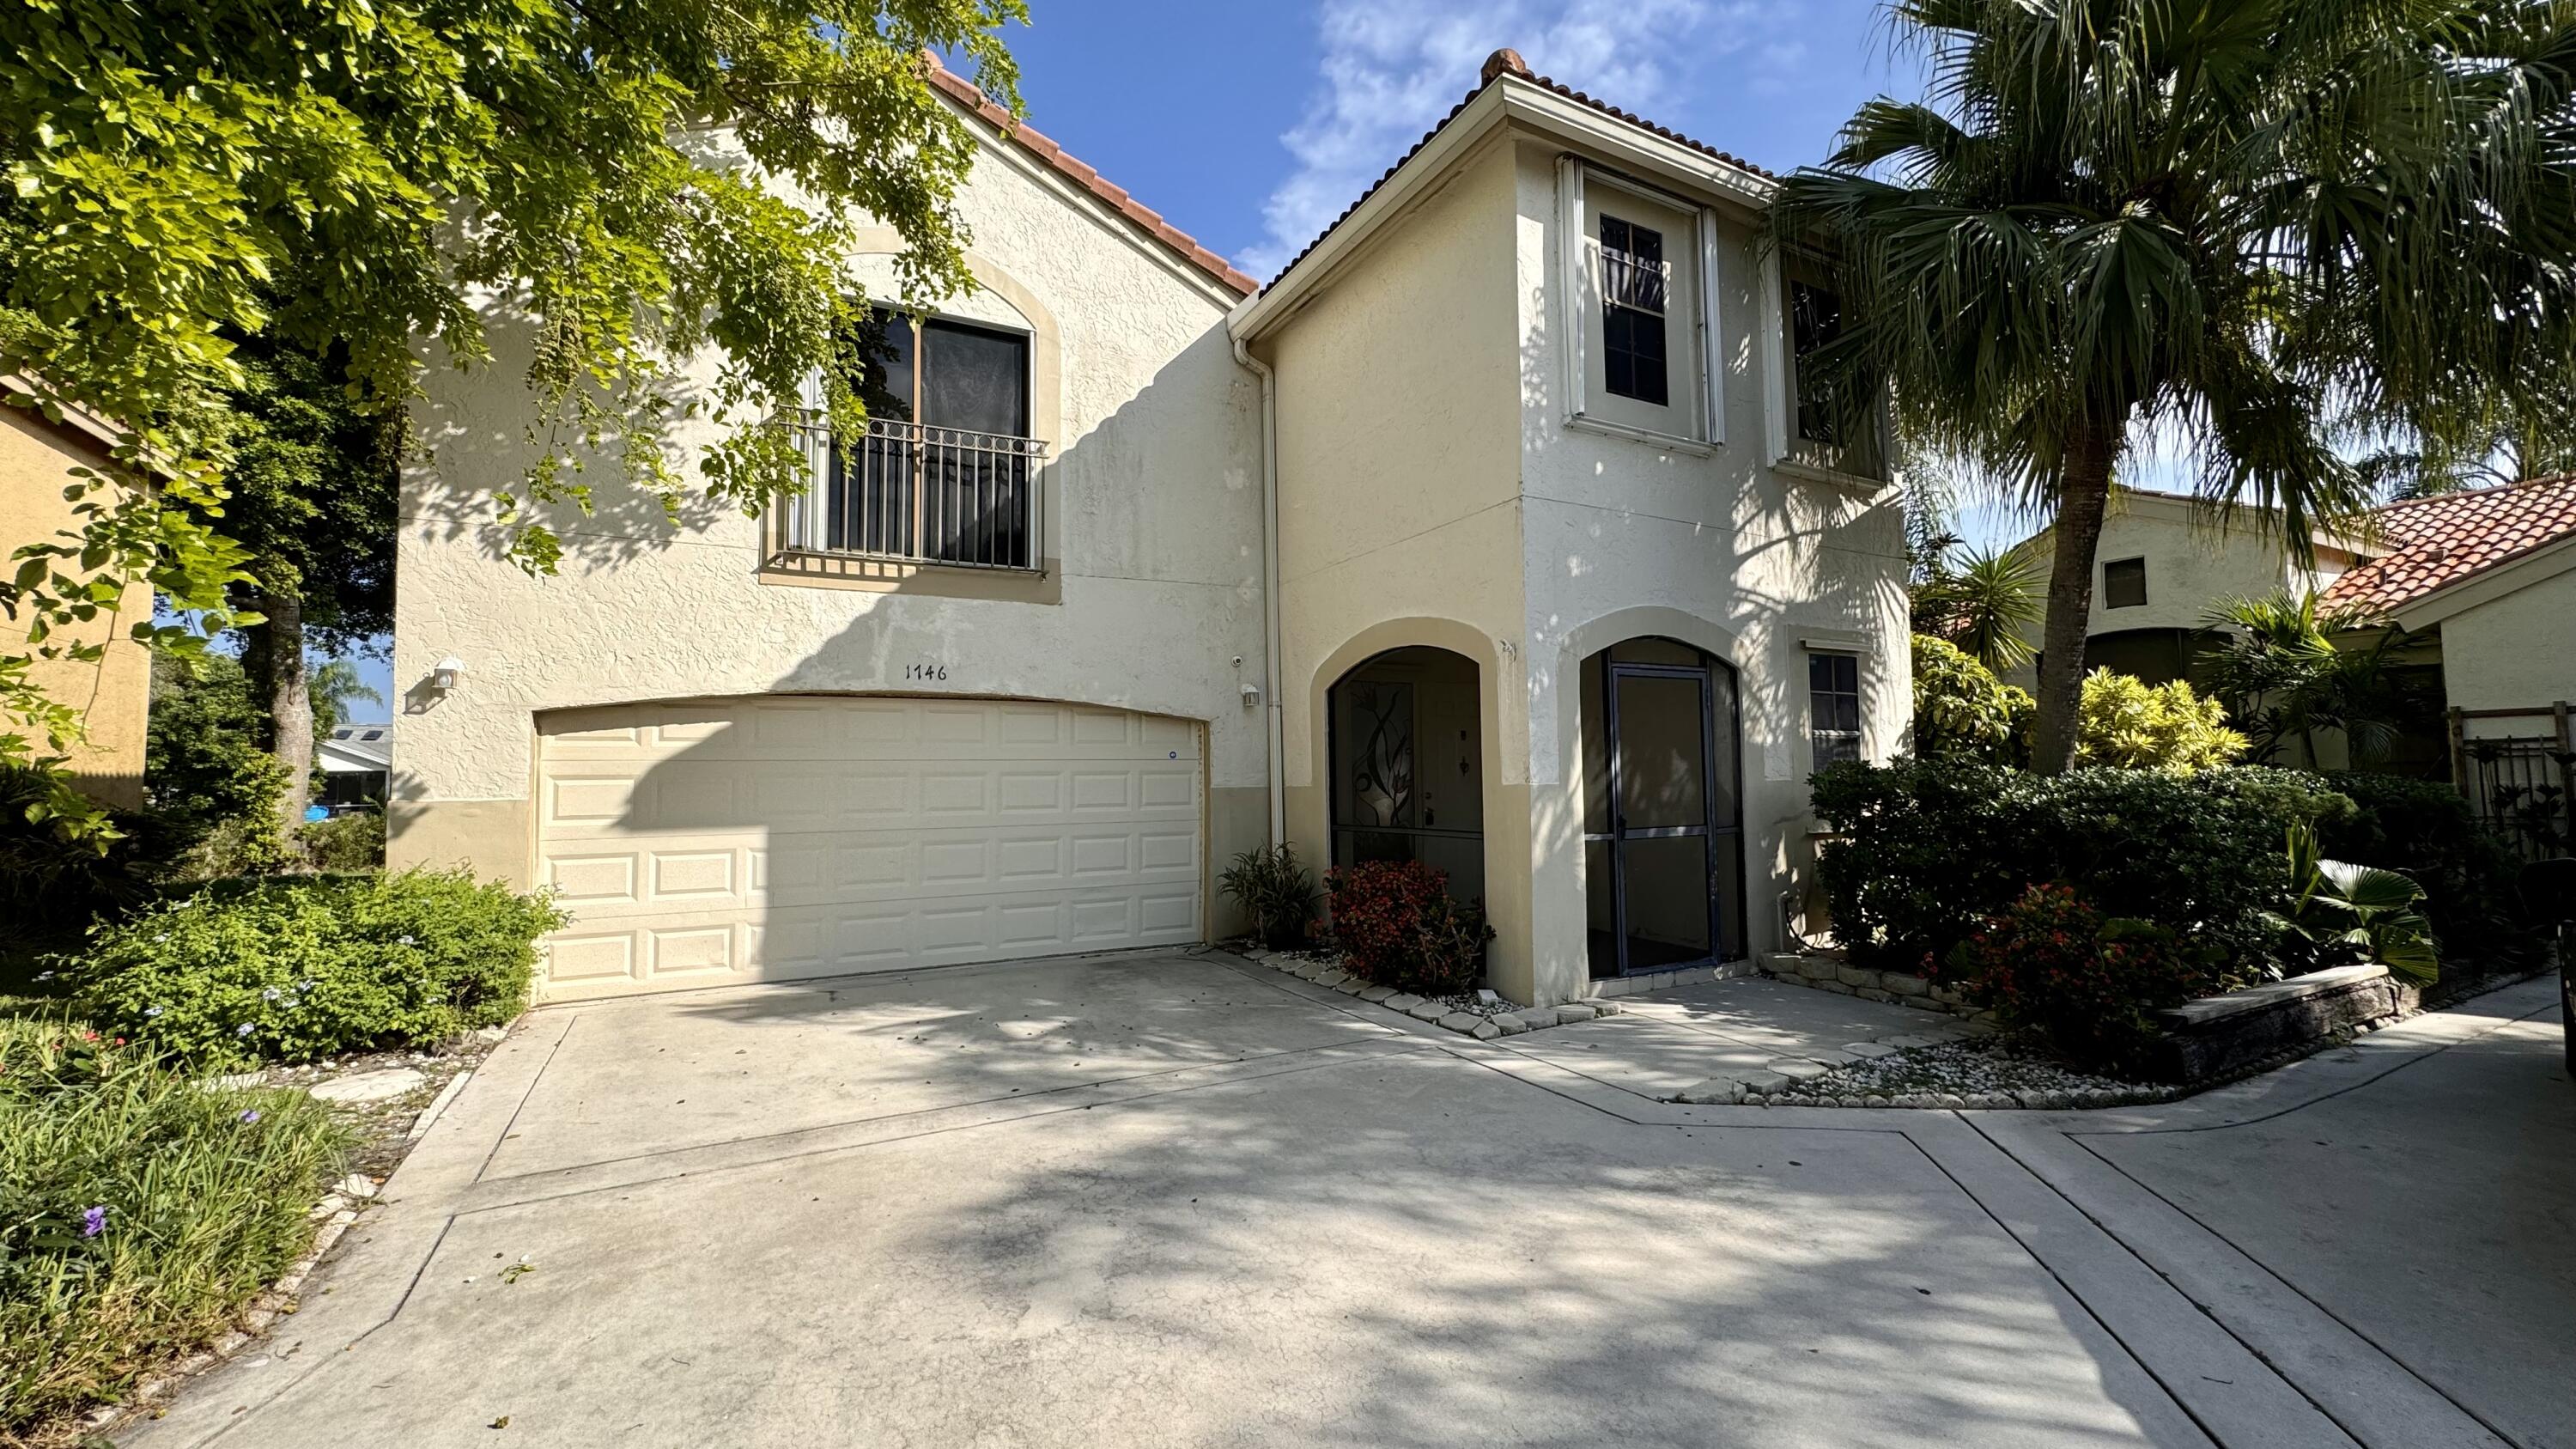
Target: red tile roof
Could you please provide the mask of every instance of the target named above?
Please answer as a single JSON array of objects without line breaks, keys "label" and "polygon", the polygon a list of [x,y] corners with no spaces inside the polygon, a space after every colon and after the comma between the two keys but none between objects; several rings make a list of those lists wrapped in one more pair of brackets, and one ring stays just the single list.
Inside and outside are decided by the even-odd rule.
[{"label": "red tile roof", "polygon": [[1259,290],[1259,283],[1137,201],[1128,192],[1108,181],[1094,168],[1067,153],[1057,142],[1014,118],[968,80],[947,70],[933,54],[925,53],[927,78],[935,88],[1003,133],[1023,149],[1042,160],[1235,293],[1247,296]]},{"label": "red tile roof", "polygon": [[2576,534],[2576,473],[2527,481],[2504,487],[2464,491],[2390,504],[2373,512],[2385,553],[2337,578],[2320,596],[2321,606],[2381,616],[2472,576]]},{"label": "red tile roof", "polygon": [[1341,213],[1272,279],[1271,286],[1277,285],[1468,106],[1506,74],[1633,125],[1765,180],[1776,180],[1776,174],[1733,155],[1530,71],[1516,51],[1504,49],[1495,51],[1484,64],[1479,84]]}]

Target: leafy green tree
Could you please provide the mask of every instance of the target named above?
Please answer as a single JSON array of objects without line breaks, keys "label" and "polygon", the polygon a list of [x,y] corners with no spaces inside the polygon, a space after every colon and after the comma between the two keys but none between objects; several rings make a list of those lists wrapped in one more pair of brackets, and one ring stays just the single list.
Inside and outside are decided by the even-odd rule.
[{"label": "leafy green tree", "polygon": [[[136,577],[221,626],[235,586],[268,587],[223,534],[225,445],[187,400],[251,384],[239,339],[253,335],[336,360],[361,411],[390,410],[412,393],[424,365],[488,360],[483,301],[496,300],[530,327],[533,467],[494,498],[516,554],[531,569],[551,568],[559,547],[530,505],[589,501],[581,465],[596,455],[673,508],[691,490],[755,511],[799,482],[792,441],[761,425],[822,371],[836,423],[853,425],[860,408],[829,363],[836,331],[858,307],[839,261],[856,227],[874,221],[901,235],[900,301],[947,296],[970,281],[953,196],[975,153],[971,131],[929,84],[927,51],[962,56],[979,85],[1016,109],[1016,73],[998,31],[1027,17],[1022,0],[389,0],[365,6],[276,6],[249,0],[0,0],[0,353],[0,365],[41,381],[46,408],[85,407],[130,429],[123,483],[157,470],[161,487],[101,491],[79,537],[21,541],[0,604],[30,628],[29,644],[0,653],[0,713],[34,727],[0,732],[0,758],[35,759],[78,733],[78,716],[32,687],[26,663],[68,621]],[[673,423],[701,412],[721,428],[696,480],[679,476],[664,447]],[[714,345],[725,359],[704,398],[674,397],[672,363]],[[184,648],[201,635],[167,623],[151,642]]]},{"label": "leafy green tree", "polygon": [[154,701],[147,728],[145,796],[174,852],[195,855],[197,867],[208,875],[275,866],[282,859],[275,824],[277,803],[293,773],[262,745],[265,714],[239,661],[218,653],[193,661],[164,656],[154,661]]},{"label": "leafy green tree", "polygon": [[1898,0],[1889,7],[1898,40],[1928,53],[1931,88],[1922,103],[1876,99],[1852,117],[1832,158],[1785,181],[1774,221],[1784,239],[1827,238],[1844,294],[1846,328],[1813,365],[1871,385],[1828,389],[1855,402],[1890,384],[1909,447],[1962,461],[2055,520],[2053,551],[2034,764],[2054,772],[2073,762],[2096,548],[2112,483],[2141,429],[2159,425],[2185,438],[2210,506],[2258,505],[2294,555],[2305,556],[2315,522],[2362,505],[2369,482],[2337,444],[2393,436],[2455,456],[2497,429],[2564,436],[2576,402],[2576,117],[2576,8],[2560,0]]},{"label": "leafy green tree", "polygon": [[234,596],[252,622],[243,624],[241,657],[266,722],[257,737],[288,769],[276,808],[281,839],[294,835],[310,799],[309,778],[316,740],[336,723],[341,698],[357,685],[353,671],[329,678],[307,666],[308,649],[363,653],[392,628],[394,558],[404,413],[363,411],[349,392],[343,370],[332,361],[264,334],[246,338],[234,352],[242,383],[204,400],[195,422],[223,447],[229,493],[218,526],[251,554]]}]

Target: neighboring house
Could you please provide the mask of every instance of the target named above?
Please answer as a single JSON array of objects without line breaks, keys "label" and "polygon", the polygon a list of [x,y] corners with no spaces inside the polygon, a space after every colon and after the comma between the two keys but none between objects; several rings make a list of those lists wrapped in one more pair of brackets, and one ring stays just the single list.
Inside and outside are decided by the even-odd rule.
[{"label": "neighboring house", "polygon": [[[524,396],[505,368],[438,380],[420,416],[435,458],[407,479],[395,670],[409,693],[392,793],[390,856],[554,885],[576,920],[551,946],[548,998],[1203,941],[1234,927],[1214,877],[1230,855],[1284,837],[1313,863],[1418,857],[1492,911],[1491,984],[1522,1002],[1582,997],[1601,979],[1777,950],[1812,847],[1805,779],[1819,761],[1895,750],[1908,709],[1903,533],[1876,436],[1842,437],[1795,377],[1797,353],[1832,336],[1836,306],[1805,258],[1768,258],[1754,240],[1774,183],[1758,170],[1543,80],[1502,51],[1467,100],[1265,291],[950,76],[939,88],[975,118],[985,149],[961,196],[980,291],[888,336],[867,437],[836,447],[812,429],[816,490],[765,521],[700,509],[669,535],[652,505],[605,497],[596,518],[565,519],[562,575],[532,581],[499,556],[487,492],[521,470]],[[896,237],[876,231],[853,279],[884,289]]]},{"label": "neighboring house", "polygon": [[[2106,523],[2098,553],[2086,662],[2158,681],[2189,676],[2208,607],[2228,596],[2316,592],[2320,608],[2363,621],[2346,639],[2348,647],[2371,647],[2387,630],[2399,631],[2401,667],[2415,669],[2447,713],[2449,738],[2432,740],[2406,762],[2455,780],[2483,812],[2508,820],[2535,801],[2551,801],[2564,839],[2566,803],[2576,788],[2564,756],[2576,753],[2567,715],[2576,692],[2576,474],[2394,503],[2314,534],[2314,570],[2295,567],[2257,519],[2241,518],[2227,530],[2188,499],[2130,490]],[[2028,545],[2044,569],[2049,554],[2044,533]]]},{"label": "neighboring house", "polygon": [[[151,618],[150,586],[138,581],[128,587],[118,610],[54,635],[55,643],[106,643],[106,653],[99,662],[38,661],[30,678],[53,699],[84,711],[87,740],[69,751],[68,771],[81,791],[103,804],[128,809],[141,808],[150,687],[150,654],[129,636],[132,624]],[[107,469],[119,433],[112,424],[77,409],[66,409],[57,423],[31,405],[38,391],[19,376],[0,374],[0,555],[78,531],[82,521],[64,491],[76,482],[72,468]],[[24,617],[11,622],[9,653],[24,649]]]},{"label": "neighboring house", "polygon": [[395,734],[390,723],[339,725],[317,744],[316,757],[327,783],[317,803],[337,811],[373,806],[380,808],[386,797]]}]

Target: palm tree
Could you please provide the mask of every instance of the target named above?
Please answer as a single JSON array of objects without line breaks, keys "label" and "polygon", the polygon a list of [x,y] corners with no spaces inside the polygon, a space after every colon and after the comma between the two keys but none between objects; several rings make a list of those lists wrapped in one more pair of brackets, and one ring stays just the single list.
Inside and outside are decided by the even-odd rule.
[{"label": "palm tree", "polygon": [[2269,760],[2288,739],[2298,739],[2305,768],[2318,769],[2317,731],[2334,729],[2345,736],[2350,764],[2367,765],[2386,760],[2427,705],[2394,668],[2394,654],[2409,638],[2390,628],[2366,646],[2344,648],[2338,641],[2369,625],[2362,616],[2322,609],[2314,593],[2296,597],[2278,590],[2268,596],[2224,598],[2209,607],[2202,623],[2214,646],[2203,656],[2211,690],[2225,702],[2236,726],[2252,740],[2255,760]]},{"label": "palm tree", "polygon": [[2304,562],[2315,523],[2364,504],[2368,481],[2337,447],[2402,436],[2431,454],[2464,455],[2480,430],[2560,436],[2576,409],[2576,142],[2576,0],[1897,0],[1889,9],[1899,40],[1928,54],[1931,90],[1920,104],[1876,99],[1852,117],[1832,158],[1783,182],[1773,224],[1776,245],[1822,243],[1842,287],[1846,328],[1810,365],[1853,378],[1829,395],[1858,399],[1891,387],[1905,442],[1960,462],[2054,520],[2034,766],[2057,771],[2071,764],[2098,538],[2113,480],[2142,430],[2159,426],[2187,441],[2199,496],[2217,510],[2246,506]]},{"label": "palm tree", "polygon": [[2036,565],[2019,546],[1999,551],[1968,549],[1957,564],[1926,585],[1918,595],[1918,615],[1930,615],[1938,626],[1925,631],[1939,634],[1998,674],[2028,662],[2034,652],[2027,632],[2042,622],[2042,577]]}]

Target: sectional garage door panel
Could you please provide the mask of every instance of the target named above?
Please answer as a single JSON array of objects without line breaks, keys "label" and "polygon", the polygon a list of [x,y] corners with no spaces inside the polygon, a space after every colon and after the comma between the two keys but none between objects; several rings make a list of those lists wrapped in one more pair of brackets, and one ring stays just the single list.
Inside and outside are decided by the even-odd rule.
[{"label": "sectional garage door panel", "polygon": [[544,719],[539,807],[541,870],[576,920],[551,943],[547,999],[1197,941],[1202,938],[1201,768],[1198,730],[1192,722],[1081,706],[989,701],[784,697],[569,711]]}]

